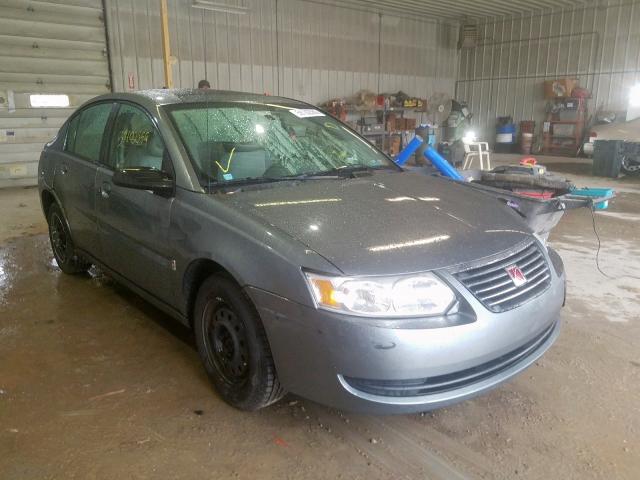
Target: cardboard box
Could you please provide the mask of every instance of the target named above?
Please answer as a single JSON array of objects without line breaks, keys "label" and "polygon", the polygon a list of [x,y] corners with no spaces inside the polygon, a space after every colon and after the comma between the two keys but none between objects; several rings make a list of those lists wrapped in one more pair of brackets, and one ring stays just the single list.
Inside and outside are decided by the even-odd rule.
[{"label": "cardboard box", "polygon": [[386,129],[387,131],[391,131],[395,130],[396,127],[397,115],[393,113],[391,113],[387,115],[386,120]]},{"label": "cardboard box", "polygon": [[385,145],[386,143],[385,148],[390,155],[398,155],[401,149],[401,138],[398,136],[393,136],[386,140]]},{"label": "cardboard box", "polygon": [[572,124],[553,124],[553,132],[552,132],[554,136],[563,137],[575,137],[575,131],[576,125]]},{"label": "cardboard box", "polygon": [[387,130],[401,131],[414,130],[416,127],[416,119],[408,118],[396,118],[394,124]]},{"label": "cardboard box", "polygon": [[560,97],[570,97],[572,92],[574,88],[578,86],[578,80],[574,78],[562,78],[560,79],[552,80],[548,80],[544,82],[544,96],[548,99]]}]

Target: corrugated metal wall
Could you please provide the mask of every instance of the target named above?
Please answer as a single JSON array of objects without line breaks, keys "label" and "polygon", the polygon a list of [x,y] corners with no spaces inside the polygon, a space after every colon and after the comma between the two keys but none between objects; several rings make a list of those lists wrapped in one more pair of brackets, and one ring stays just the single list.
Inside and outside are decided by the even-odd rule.
[{"label": "corrugated metal wall", "polygon": [[[317,103],[333,97],[350,95],[363,88],[375,91],[395,91],[402,89],[412,95],[427,96],[437,90],[452,94],[458,63],[456,46],[457,30],[455,26],[428,21],[417,21],[379,15],[347,8],[335,7],[302,0],[225,0],[225,3],[246,6],[251,10],[247,15],[235,15],[191,8],[192,0],[169,0],[170,29],[172,52],[177,59],[174,69],[174,80],[177,87],[193,87],[201,78],[208,78],[213,88],[232,89],[289,96]],[[163,86],[158,0],[106,0],[115,90],[123,90]]]},{"label": "corrugated metal wall", "polygon": [[[110,91],[102,4],[100,0],[48,1],[2,0],[0,7],[0,187],[36,184],[37,178],[37,164],[43,145],[53,137],[69,114],[80,104],[92,97]],[[30,93],[68,94],[70,98],[70,106],[66,108],[31,108],[29,98]]]},{"label": "corrugated metal wall", "polygon": [[640,80],[640,2],[622,2],[604,0],[595,6],[485,23],[480,26],[481,45],[475,48],[461,51],[459,77],[456,87],[458,98],[467,100],[475,116],[474,121],[484,138],[493,140],[496,117],[510,115],[516,120],[535,120],[539,129],[546,113],[543,95],[543,80],[565,77],[577,77],[581,85],[591,90],[593,98],[588,103],[592,113],[598,108],[625,110],[630,87]]},{"label": "corrugated metal wall", "polygon": [[454,81],[457,77],[458,59],[457,41],[458,37],[458,27],[450,24],[434,24],[424,21],[388,16],[383,16],[381,35],[381,78],[380,91],[394,92],[400,89],[411,95],[427,97],[436,92],[454,94]]}]

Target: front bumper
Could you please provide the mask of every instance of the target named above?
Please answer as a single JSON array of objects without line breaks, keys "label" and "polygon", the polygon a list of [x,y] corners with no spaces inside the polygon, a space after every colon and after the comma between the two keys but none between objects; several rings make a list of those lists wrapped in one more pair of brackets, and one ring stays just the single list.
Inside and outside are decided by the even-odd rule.
[{"label": "front bumper", "polygon": [[491,312],[453,278],[446,278],[474,311],[475,320],[461,325],[437,328],[426,328],[426,320],[371,320],[334,313],[298,304],[273,294],[253,288],[246,289],[258,309],[266,329],[280,381],[288,391],[323,404],[346,410],[375,413],[405,413],[431,410],[453,404],[480,394],[501,384],[534,363],[554,342],[560,331],[559,312],[564,300],[564,273],[558,263],[559,257],[553,257],[551,285],[544,293],[515,309],[501,313]]}]

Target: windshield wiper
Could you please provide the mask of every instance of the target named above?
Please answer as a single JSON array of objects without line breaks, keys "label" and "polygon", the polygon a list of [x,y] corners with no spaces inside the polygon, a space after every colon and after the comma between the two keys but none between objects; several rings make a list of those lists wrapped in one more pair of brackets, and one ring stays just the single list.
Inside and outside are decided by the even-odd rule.
[{"label": "windshield wiper", "polygon": [[357,164],[353,165],[346,165],[332,168],[328,170],[306,173],[291,177],[289,178],[303,179],[326,178],[347,178],[352,177],[357,173],[366,172],[368,173],[381,168],[379,167],[373,167],[362,164]]},{"label": "windshield wiper", "polygon": [[324,171],[312,172],[295,175],[276,177],[252,177],[234,180],[224,181],[215,181],[211,182],[207,185],[210,190],[216,190],[220,189],[251,185],[300,180],[326,179],[353,178],[355,174],[363,172],[369,172],[389,168],[384,166],[373,167],[362,164],[355,164],[336,167]]},{"label": "windshield wiper", "polygon": [[364,164],[354,164],[352,165],[346,165],[338,167],[335,167],[326,172],[329,174],[336,174],[339,176],[351,176],[356,173],[365,172],[371,172],[375,168]]},{"label": "windshield wiper", "polygon": [[211,182],[207,185],[210,190],[215,190],[225,188],[229,188],[233,187],[260,184],[279,182],[284,181],[290,181],[294,179],[290,177],[250,177],[234,180],[224,181],[218,182],[220,181]]},{"label": "windshield wiper", "polygon": [[305,173],[283,177],[284,179],[293,180],[303,180],[326,179],[335,179],[340,177],[332,172],[325,173],[324,171],[322,172],[317,172]]}]

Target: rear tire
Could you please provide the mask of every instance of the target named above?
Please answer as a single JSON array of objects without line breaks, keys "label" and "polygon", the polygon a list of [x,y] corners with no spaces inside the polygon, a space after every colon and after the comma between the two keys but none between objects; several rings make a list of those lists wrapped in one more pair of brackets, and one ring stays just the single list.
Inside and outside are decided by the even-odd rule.
[{"label": "rear tire", "polygon": [[230,279],[219,275],[213,275],[204,282],[199,290],[194,309],[194,326],[197,348],[206,371],[216,390],[228,404],[241,410],[254,411],[267,406],[279,400],[286,393],[280,385],[265,331],[256,309],[238,285]]},{"label": "rear tire", "polygon": [[621,167],[622,172],[627,175],[640,175],[640,157],[629,157],[625,156],[622,160]]},{"label": "rear tire", "polygon": [[49,237],[55,260],[62,271],[67,274],[75,274],[84,273],[90,268],[91,264],[87,262],[77,254],[65,219],[61,209],[58,205],[54,203],[50,207],[47,213],[47,217],[49,229]]}]

